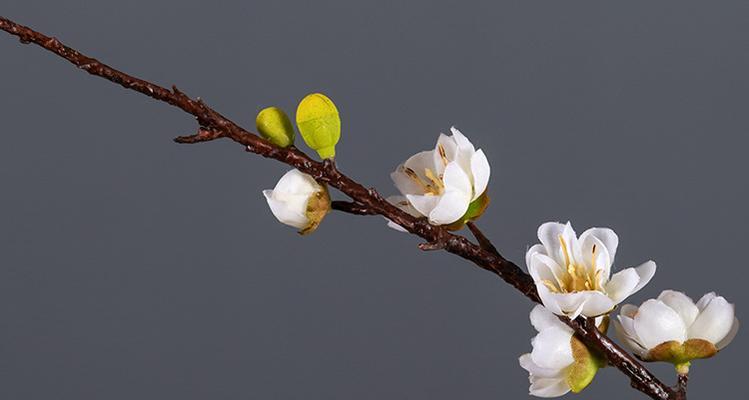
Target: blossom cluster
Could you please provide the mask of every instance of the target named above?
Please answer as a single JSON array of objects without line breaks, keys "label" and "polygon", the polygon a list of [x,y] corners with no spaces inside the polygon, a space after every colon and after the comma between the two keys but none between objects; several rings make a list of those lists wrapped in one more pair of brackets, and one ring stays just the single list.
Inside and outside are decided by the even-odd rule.
[{"label": "blossom cluster", "polygon": [[[656,263],[650,259],[639,265],[614,272],[615,259],[619,243],[618,235],[610,228],[590,228],[578,236],[570,223],[547,222],[539,226],[537,233],[539,242],[526,251],[526,265],[541,301],[530,313],[530,321],[538,333],[531,341],[532,351],[519,357],[520,366],[529,372],[530,394],[540,397],[555,397],[571,392],[579,392],[590,384],[599,368],[606,366],[605,357],[587,348],[563,319],[594,319],[597,328],[605,334],[611,319],[622,344],[641,360],[673,363],[678,374],[687,374],[692,360],[712,357],[731,342],[737,333],[739,324],[734,312],[734,305],[712,292],[705,295],[696,303],[684,293],[667,289],[654,299],[647,300],[638,307],[628,304],[618,307],[625,300],[648,284],[656,272]],[[489,203],[487,191],[491,170],[485,152],[476,149],[469,139],[454,127],[450,135],[440,134],[433,149],[417,153],[398,166],[390,175],[400,194],[389,197],[388,201],[409,214],[450,230],[458,230],[483,214]],[[284,175],[273,190],[263,192],[273,213],[280,222],[298,228],[302,234],[313,232],[330,209],[331,201],[326,187],[311,176],[294,169]],[[334,104],[324,94],[306,96],[297,110],[297,125],[306,143],[324,158],[333,157],[340,132],[340,120]],[[278,146],[288,146],[294,143],[294,129],[281,109],[269,108],[258,114],[258,128],[263,136]],[[397,230],[406,230],[390,220],[387,225]],[[618,316],[611,315],[619,307]]]}]

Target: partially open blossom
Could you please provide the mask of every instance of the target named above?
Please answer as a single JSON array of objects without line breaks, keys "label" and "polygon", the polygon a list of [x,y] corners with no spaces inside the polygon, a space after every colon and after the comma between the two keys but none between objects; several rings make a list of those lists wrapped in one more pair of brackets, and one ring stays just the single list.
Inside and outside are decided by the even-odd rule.
[{"label": "partially open blossom", "polygon": [[695,304],[693,300],[682,292],[665,290],[657,298],[645,301],[639,308],[628,304],[623,306],[619,316],[614,322],[617,334],[623,342],[628,347],[640,358],[647,361],[663,361],[670,362],[682,368],[687,367],[690,360],[710,357],[729,344],[738,331],[739,324],[734,314],[734,305],[712,292],[705,295]]},{"label": "partially open blossom", "polygon": [[317,182],[309,175],[293,168],[281,178],[273,190],[264,190],[263,193],[274,216],[282,223],[299,229],[301,234],[306,234],[314,231],[330,209],[330,199],[327,188]]},{"label": "partially open blossom", "polygon": [[648,261],[636,268],[627,268],[611,276],[611,271],[618,245],[618,238],[613,230],[606,228],[590,228],[578,238],[570,223],[564,224],[549,221],[538,228],[538,237],[541,243],[533,246],[527,251],[526,258],[527,267],[536,284],[537,290],[544,305],[553,313],[574,318],[581,314],[587,317],[594,317],[608,313],[618,304],[647,284],[655,273],[656,267],[654,261]]},{"label": "partially open blossom", "polygon": [[539,397],[555,397],[563,395],[570,391],[577,393],[587,387],[603,364],[601,360],[594,356],[581,341],[574,336],[572,329],[563,323],[552,313],[539,304],[532,311],[530,315],[531,323],[539,333],[531,341],[533,349],[531,353],[524,354],[519,358],[520,366],[529,372],[529,379],[531,384],[529,390],[530,394]]},{"label": "partially open blossom", "polygon": [[490,167],[487,159],[482,150],[476,150],[470,141],[457,129],[451,128],[452,136],[441,134],[434,150],[424,151],[411,157],[391,174],[393,182],[412,207],[421,215],[427,217],[430,223],[436,225],[445,225],[464,222],[466,218],[475,219],[481,214],[466,216],[472,203],[477,201],[475,209],[482,211],[488,201],[484,195],[489,181]]}]

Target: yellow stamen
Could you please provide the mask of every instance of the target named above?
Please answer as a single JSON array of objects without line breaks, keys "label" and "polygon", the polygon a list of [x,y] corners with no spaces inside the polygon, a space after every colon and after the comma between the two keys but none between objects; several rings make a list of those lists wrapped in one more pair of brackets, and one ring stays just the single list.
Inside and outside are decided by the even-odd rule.
[{"label": "yellow stamen", "polygon": [[444,165],[446,166],[449,162],[446,155],[446,151],[443,145],[442,144],[438,144],[437,149],[438,147],[438,152],[441,158]]}]

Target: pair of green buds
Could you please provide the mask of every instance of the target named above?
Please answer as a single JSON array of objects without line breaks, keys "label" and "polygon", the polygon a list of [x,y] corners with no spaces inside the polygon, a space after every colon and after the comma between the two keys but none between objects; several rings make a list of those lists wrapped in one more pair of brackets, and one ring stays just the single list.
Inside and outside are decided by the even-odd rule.
[{"label": "pair of green buds", "polygon": [[[296,115],[297,126],[306,144],[317,152],[323,160],[335,157],[335,146],[340,139],[341,125],[338,111],[334,103],[326,96],[320,93],[312,93],[302,99],[297,108]],[[293,145],[295,137],[295,131],[287,115],[279,107],[269,107],[260,111],[256,118],[256,125],[260,135],[275,145],[283,148]]]}]

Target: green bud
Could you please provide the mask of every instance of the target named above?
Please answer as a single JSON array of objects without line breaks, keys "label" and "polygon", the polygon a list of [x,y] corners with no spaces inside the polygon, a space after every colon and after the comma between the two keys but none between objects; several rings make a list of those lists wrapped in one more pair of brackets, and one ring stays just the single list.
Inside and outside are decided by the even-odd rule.
[{"label": "green bud", "polygon": [[284,148],[293,144],[295,135],[294,129],[287,115],[279,107],[269,107],[260,111],[256,118],[256,126],[261,136],[277,146]]},{"label": "green bud", "polygon": [[574,362],[567,370],[566,382],[570,387],[572,392],[577,393],[581,391],[591,383],[599,369],[604,366],[604,362],[594,354],[576,337],[572,336],[571,341],[571,345]]},{"label": "green bud", "polygon": [[296,119],[297,125],[302,136],[306,144],[311,148],[317,151],[321,158],[326,159],[335,157],[335,146],[340,139],[341,125],[339,114],[335,105],[329,98],[322,94],[318,93],[313,93],[302,99],[297,108]]}]

